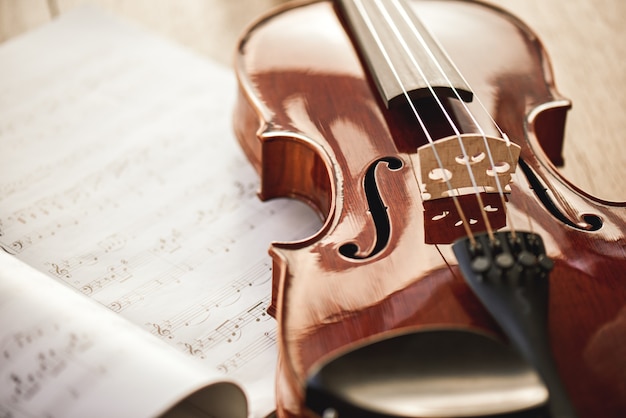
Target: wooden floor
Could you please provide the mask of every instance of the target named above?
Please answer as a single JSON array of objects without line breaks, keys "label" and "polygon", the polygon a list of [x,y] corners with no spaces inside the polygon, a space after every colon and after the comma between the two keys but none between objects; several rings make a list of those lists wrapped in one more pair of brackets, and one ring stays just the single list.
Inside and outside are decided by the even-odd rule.
[{"label": "wooden floor", "polygon": [[[626,3],[622,0],[489,0],[520,17],[537,32],[551,56],[560,92],[574,102],[574,109],[569,113],[565,145],[565,166],[562,171],[567,178],[584,190],[607,200],[626,201],[626,96],[623,91],[626,84]],[[247,23],[273,6],[285,2],[280,0],[0,0],[0,43],[47,22],[55,16],[82,4],[94,4],[103,9],[168,37],[222,63],[230,65],[237,38]]]}]

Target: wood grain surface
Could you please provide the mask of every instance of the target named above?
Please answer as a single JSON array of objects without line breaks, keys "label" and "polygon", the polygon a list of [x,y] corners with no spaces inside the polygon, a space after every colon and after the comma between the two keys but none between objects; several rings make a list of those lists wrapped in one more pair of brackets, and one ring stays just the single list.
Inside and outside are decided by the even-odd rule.
[{"label": "wood grain surface", "polygon": [[[618,0],[488,0],[493,4],[503,7],[519,17],[535,30],[550,55],[559,91],[574,103],[568,117],[564,151],[565,165],[562,170],[566,178],[582,189],[600,198],[616,201],[626,201],[626,158],[624,132],[626,125],[626,97],[621,90],[626,84],[626,2]],[[247,24],[266,11],[285,1],[280,0],[5,0],[0,0],[0,43],[43,24],[56,16],[82,4],[91,4],[174,40],[202,54],[230,66],[237,39]]]}]

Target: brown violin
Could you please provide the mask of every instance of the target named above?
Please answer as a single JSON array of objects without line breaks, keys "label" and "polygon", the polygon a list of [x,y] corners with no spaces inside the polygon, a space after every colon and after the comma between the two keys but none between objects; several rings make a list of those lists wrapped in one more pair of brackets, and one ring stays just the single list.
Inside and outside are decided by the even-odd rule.
[{"label": "brown violin", "polygon": [[534,33],[517,18],[498,8],[467,0],[338,0],[297,2],[285,6],[251,26],[240,43],[235,63],[240,89],[235,115],[235,128],[240,144],[261,178],[260,199],[287,197],[303,200],[319,213],[324,224],[317,234],[301,242],[273,244],[273,297],[269,311],[278,322],[277,412],[279,417],[321,416],[330,417],[553,416],[607,417],[626,415],[626,204],[597,200],[573,186],[555,169],[560,165],[565,119],[570,103],[556,91],[548,57]]}]

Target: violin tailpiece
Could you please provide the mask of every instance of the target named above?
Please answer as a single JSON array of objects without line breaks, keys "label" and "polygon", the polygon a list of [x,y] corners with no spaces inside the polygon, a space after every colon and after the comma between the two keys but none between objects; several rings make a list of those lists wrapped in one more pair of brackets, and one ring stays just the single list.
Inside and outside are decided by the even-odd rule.
[{"label": "violin tailpiece", "polygon": [[459,267],[465,280],[486,309],[500,326],[513,345],[541,376],[549,391],[549,409],[553,417],[562,416],[575,417],[576,415],[559,376],[550,348],[547,323],[549,294],[549,277],[555,263],[547,256],[542,238],[535,233],[502,231],[494,234],[493,238],[484,233],[475,236],[475,244],[467,237],[453,243],[453,249],[459,263]]}]

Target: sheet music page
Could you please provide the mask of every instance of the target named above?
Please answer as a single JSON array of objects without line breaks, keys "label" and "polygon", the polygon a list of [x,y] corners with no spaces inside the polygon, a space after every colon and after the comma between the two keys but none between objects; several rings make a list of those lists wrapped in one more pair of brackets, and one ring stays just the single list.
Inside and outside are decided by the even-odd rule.
[{"label": "sheet music page", "polygon": [[236,88],[233,72],[168,42],[88,8],[62,15],[58,21],[0,46],[0,247],[20,260],[109,309],[196,361],[200,368],[241,382],[249,398],[252,416],[263,416],[273,410],[276,324],[265,312],[271,293],[271,265],[267,250],[271,240],[295,240],[309,235],[319,227],[319,221],[305,205],[283,200],[263,203],[257,200],[258,179],[236,143],[231,127]]},{"label": "sheet music page", "polygon": [[13,257],[0,251],[0,382],[0,416],[5,417],[130,417],[155,416],[164,412],[180,400],[201,388],[205,397],[229,396],[240,402],[228,416],[234,418],[246,418],[245,398],[242,391],[231,382],[222,382],[217,374],[211,375],[198,369],[193,360],[163,344],[148,333],[144,333],[129,322],[52,280]]}]

